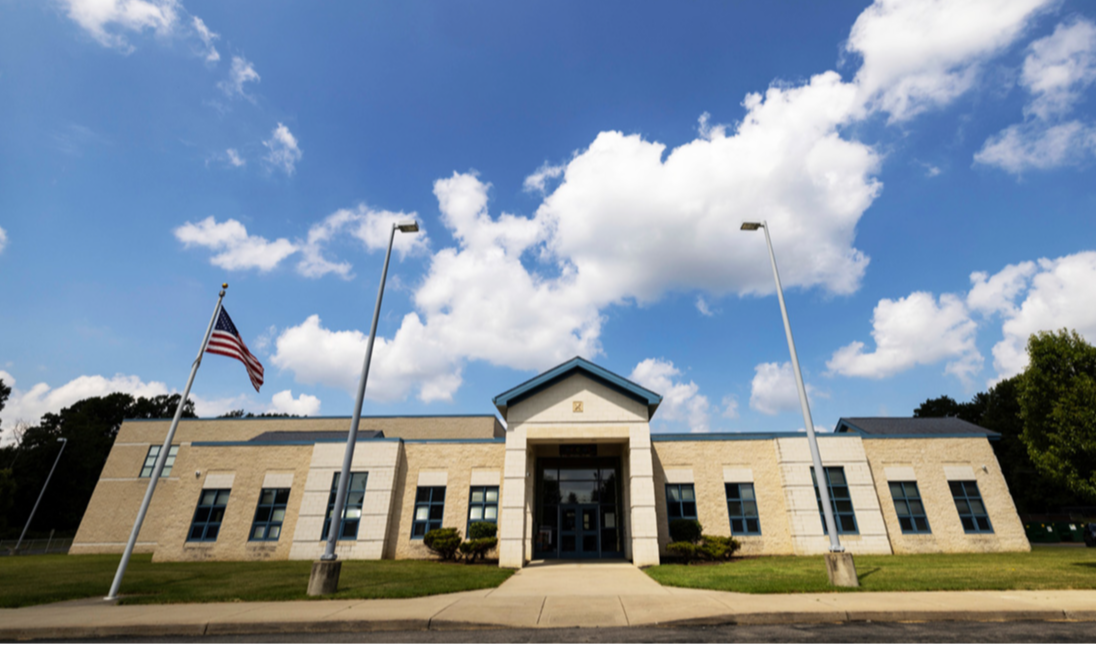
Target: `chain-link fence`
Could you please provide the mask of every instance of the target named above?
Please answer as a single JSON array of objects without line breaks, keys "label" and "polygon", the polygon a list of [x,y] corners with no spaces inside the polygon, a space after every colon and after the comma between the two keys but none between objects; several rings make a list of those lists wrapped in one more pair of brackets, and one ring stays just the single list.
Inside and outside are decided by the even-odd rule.
[{"label": "chain-link fence", "polygon": [[23,555],[62,554],[67,554],[73,542],[73,538],[56,538],[24,539],[19,546],[18,552],[14,551],[19,540],[0,540],[0,556]]}]

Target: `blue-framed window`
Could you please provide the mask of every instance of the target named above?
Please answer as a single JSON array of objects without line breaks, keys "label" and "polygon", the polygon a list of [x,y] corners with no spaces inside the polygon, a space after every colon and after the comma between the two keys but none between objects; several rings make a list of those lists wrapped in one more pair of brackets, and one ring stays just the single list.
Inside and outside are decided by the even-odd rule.
[{"label": "blue-framed window", "polygon": [[697,519],[697,512],[694,484],[666,484],[667,515],[669,521],[680,519]]},{"label": "blue-framed window", "polygon": [[249,537],[249,541],[277,541],[280,535],[290,492],[289,488],[264,488],[261,492]]},{"label": "blue-framed window", "polygon": [[[832,509],[839,534],[858,534],[858,530],[853,506],[849,489],[843,467],[824,467]],[[811,475],[823,529],[824,534],[826,532],[825,523],[820,493],[813,467],[811,467]]]},{"label": "blue-framed window", "polygon": [[[150,478],[156,462],[162,447],[161,445],[154,445],[150,447],[140,473],[139,478]],[[171,472],[177,456],[179,445],[171,445],[168,452],[163,470],[161,472],[161,477],[168,477]]]},{"label": "blue-framed window", "polygon": [[[341,521],[341,530],[338,536],[337,540],[355,540],[358,533],[368,474],[367,472],[352,472],[348,488]],[[321,537],[322,541],[328,539],[328,533],[333,515],[340,474],[336,471],[334,474]]]},{"label": "blue-framed window", "polygon": [[230,489],[202,489],[198,503],[186,541],[215,541],[218,535],[229,497]]},{"label": "blue-framed window", "polygon": [[901,530],[906,534],[917,534],[932,533],[929,524],[916,482],[888,482]]},{"label": "blue-framed window", "polygon": [[470,489],[468,525],[464,535],[468,536],[471,525],[476,522],[484,522],[497,523],[498,514],[499,486],[477,486]]},{"label": "blue-framed window", "polygon": [[979,491],[976,481],[948,481],[962,525],[966,533],[992,533],[993,529]]},{"label": "blue-framed window", "polygon": [[417,487],[414,517],[411,539],[422,539],[428,531],[441,528],[444,515],[444,506],[446,486],[437,486],[433,487]]},{"label": "blue-framed window", "polygon": [[758,509],[753,483],[726,483],[725,488],[732,535],[761,535]]}]

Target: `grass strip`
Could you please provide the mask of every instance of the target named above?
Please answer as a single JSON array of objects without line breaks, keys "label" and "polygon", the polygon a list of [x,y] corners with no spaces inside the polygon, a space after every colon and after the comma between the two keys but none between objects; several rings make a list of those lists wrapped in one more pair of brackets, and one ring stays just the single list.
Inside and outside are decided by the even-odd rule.
[{"label": "grass strip", "polygon": [[1035,545],[1029,553],[874,555],[856,555],[855,562],[861,587],[852,589],[829,586],[823,556],[773,556],[735,560],[725,564],[706,566],[667,564],[645,569],[648,575],[662,585],[747,593],[808,593],[842,591],[910,591],[1096,589],[1096,549]]},{"label": "grass strip", "polygon": [[[121,590],[122,604],[180,603],[305,600],[312,561],[207,562],[151,563],[151,555],[134,555],[131,560]],[[514,572],[495,567],[410,560],[390,560],[372,561],[348,560],[343,563],[338,594],[324,598],[358,599],[407,598],[496,587]],[[0,607],[9,608],[107,595],[120,555],[49,555],[0,558]]]}]

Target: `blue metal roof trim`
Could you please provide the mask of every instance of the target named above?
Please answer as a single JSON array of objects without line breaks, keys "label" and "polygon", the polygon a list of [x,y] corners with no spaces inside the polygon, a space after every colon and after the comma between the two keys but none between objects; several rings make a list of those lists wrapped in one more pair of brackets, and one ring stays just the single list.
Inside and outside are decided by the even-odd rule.
[{"label": "blue metal roof trim", "polygon": [[576,357],[546,371],[531,379],[494,397],[492,401],[501,410],[519,402],[559,381],[575,372],[579,371],[635,400],[648,406],[650,419],[662,400],[662,396],[591,362],[581,357]]},{"label": "blue metal roof trim", "polygon": [[[709,433],[683,434],[673,433],[651,434],[651,441],[655,442],[688,441],[729,441],[762,440],[799,437],[806,438],[806,432],[771,432],[769,433]],[[919,434],[897,435],[874,435],[857,431],[834,433],[816,433],[817,438],[822,439],[845,435],[860,437],[862,440],[907,439],[960,438],[986,438],[991,441],[996,441],[1001,438],[977,433],[965,434],[937,434],[933,435]]]},{"label": "blue metal roof trim", "polygon": [[[222,422],[237,421],[267,421],[280,420],[285,421],[302,420],[307,421],[329,419],[340,419],[351,420],[352,416],[311,416],[307,417],[235,417],[231,418],[215,417],[182,418],[179,422],[214,421]],[[429,418],[497,418],[497,414],[491,414],[420,414],[363,416],[362,420],[373,419]],[[153,422],[172,421],[172,418],[148,418],[132,419],[126,418],[122,422]]]},{"label": "blue metal roof trim", "polygon": [[1002,438],[1000,434],[996,434],[992,435],[979,433],[960,433],[938,434],[894,434],[886,435],[872,434],[857,432],[849,432],[841,434],[852,434],[858,436],[863,440],[902,439],[923,439],[946,438],[983,438],[989,441],[998,441]]}]

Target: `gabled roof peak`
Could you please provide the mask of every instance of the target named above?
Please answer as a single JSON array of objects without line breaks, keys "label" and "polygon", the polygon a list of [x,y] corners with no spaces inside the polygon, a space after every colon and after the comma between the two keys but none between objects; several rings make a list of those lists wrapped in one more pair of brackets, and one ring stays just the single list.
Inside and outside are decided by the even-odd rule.
[{"label": "gabled roof peak", "polygon": [[602,367],[595,364],[580,356],[576,356],[568,361],[554,367],[494,397],[493,402],[505,419],[509,407],[527,398],[576,373],[580,373],[617,391],[647,406],[648,410],[648,420],[652,417],[662,400],[662,396]]}]

